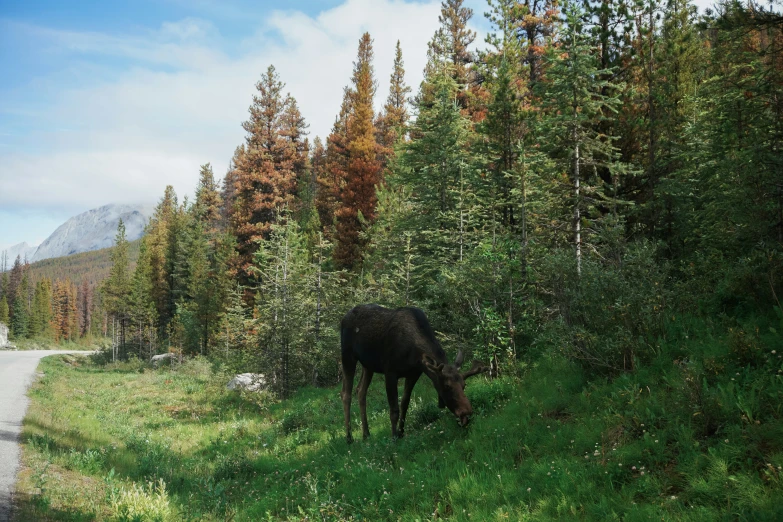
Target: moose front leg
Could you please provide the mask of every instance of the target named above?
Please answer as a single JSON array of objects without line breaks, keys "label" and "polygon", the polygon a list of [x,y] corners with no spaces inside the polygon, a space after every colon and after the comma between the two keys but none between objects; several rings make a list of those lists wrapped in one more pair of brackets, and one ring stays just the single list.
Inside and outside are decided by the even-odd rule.
[{"label": "moose front leg", "polygon": [[401,412],[398,435],[400,438],[404,436],[404,427],[412,391],[420,376],[420,375],[413,377],[408,377],[405,379],[405,383],[403,395],[401,402]]},{"label": "moose front leg", "polygon": [[370,436],[368,425],[366,410],[366,398],[368,389],[374,374],[372,370],[364,368],[358,388],[358,394],[361,417],[363,438],[366,439]]},{"label": "moose front leg", "polygon": [[398,377],[394,374],[388,373],[385,375],[386,381],[386,389],[390,412],[390,416],[392,435],[393,440],[397,438],[397,424],[399,417],[398,388]]}]

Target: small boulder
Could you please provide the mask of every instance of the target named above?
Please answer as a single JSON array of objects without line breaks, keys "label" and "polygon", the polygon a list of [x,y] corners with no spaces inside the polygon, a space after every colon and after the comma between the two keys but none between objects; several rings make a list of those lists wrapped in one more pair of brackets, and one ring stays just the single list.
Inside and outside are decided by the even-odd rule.
[{"label": "small boulder", "polygon": [[255,392],[264,389],[267,383],[264,374],[244,373],[235,376],[226,386],[227,389],[232,390],[243,390]]},{"label": "small boulder", "polygon": [[162,353],[164,354],[153,355],[150,361],[154,367],[158,367],[162,363],[169,362],[170,364],[173,354],[169,353]]}]

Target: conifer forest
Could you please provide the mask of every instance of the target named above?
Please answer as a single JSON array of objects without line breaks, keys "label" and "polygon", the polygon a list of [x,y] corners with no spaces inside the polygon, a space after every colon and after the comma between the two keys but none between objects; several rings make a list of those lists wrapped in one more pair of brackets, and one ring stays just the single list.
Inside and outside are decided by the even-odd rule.
[{"label": "conifer forest", "polygon": [[[748,310],[779,310],[783,268],[783,98],[783,40],[780,14],[760,6],[727,2],[700,16],[689,2],[536,2],[490,1],[486,15],[493,28],[480,52],[473,51],[476,35],[466,26],[474,13],[458,0],[443,1],[439,29],[430,42],[424,82],[415,90],[406,84],[403,51],[398,45],[389,83],[374,76],[372,35],[364,34],[330,135],[309,139],[307,121],[272,64],[261,74],[243,126],[246,133],[221,181],[205,163],[193,201],[179,200],[172,186],[163,193],[132,267],[122,226],[118,231],[108,276],[103,281],[32,279],[20,258],[3,274],[0,316],[16,336],[72,340],[89,335],[111,337],[119,357],[147,357],[166,348],[213,357],[237,368],[262,368],[277,375],[283,396],[302,384],[331,384],[338,378],[336,324],[353,303],[376,302],[391,307],[413,305],[426,309],[448,347],[490,362],[497,376],[532,354],[554,349],[602,374],[630,371],[653,356],[667,316],[685,311],[720,316]],[[384,96],[383,109],[375,112],[375,99]]]},{"label": "conifer forest", "polygon": [[[391,78],[376,77],[372,34],[363,33],[329,136],[311,136],[306,118],[273,64],[261,72],[242,127],[246,133],[224,174],[202,165],[194,197],[181,199],[170,185],[162,195],[136,252],[120,225],[106,278],[98,281],[34,279],[22,259],[1,277],[0,321],[9,323],[14,338],[108,339],[111,360],[125,361],[171,351],[185,360],[199,356],[229,373],[255,372],[269,376],[270,391],[279,402],[341,381],[339,319],[360,303],[424,309],[451,361],[459,350],[489,366],[488,382],[517,383],[532,379],[544,359],[582,375],[579,386],[624,382],[648,374],[648,384],[616,389],[627,401],[665,385],[676,390],[694,440],[728,439],[721,430],[735,421],[750,431],[760,464],[741,464],[758,483],[768,514],[781,481],[783,372],[783,237],[783,21],[779,5],[725,1],[700,14],[689,0],[489,0],[485,13],[475,13],[459,0],[442,0],[439,30],[431,37],[422,84],[407,84],[404,50],[398,41]],[[468,22],[483,15],[492,25],[485,42],[478,42]],[[385,412],[372,422],[380,439],[388,434]],[[342,411],[335,401],[333,431],[341,432]],[[550,424],[569,416],[565,403],[545,423]],[[692,336],[721,347],[692,349]],[[745,386],[733,400],[724,394],[733,386]],[[276,504],[272,517],[294,516]],[[681,486],[664,492],[666,497],[684,494]],[[743,385],[734,380],[735,374],[751,375]]]}]

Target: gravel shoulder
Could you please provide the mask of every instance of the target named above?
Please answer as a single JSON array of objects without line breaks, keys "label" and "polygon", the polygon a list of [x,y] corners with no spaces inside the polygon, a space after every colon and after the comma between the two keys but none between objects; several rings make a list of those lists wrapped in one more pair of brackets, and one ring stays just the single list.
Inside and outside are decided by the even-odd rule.
[{"label": "gravel shoulder", "polygon": [[33,351],[0,351],[0,522],[10,522],[11,510],[11,498],[20,462],[20,448],[18,438],[22,428],[22,424],[29,402],[26,393],[35,376],[36,368],[42,358],[51,355],[69,353],[81,353],[86,355],[93,352],[42,350]]}]

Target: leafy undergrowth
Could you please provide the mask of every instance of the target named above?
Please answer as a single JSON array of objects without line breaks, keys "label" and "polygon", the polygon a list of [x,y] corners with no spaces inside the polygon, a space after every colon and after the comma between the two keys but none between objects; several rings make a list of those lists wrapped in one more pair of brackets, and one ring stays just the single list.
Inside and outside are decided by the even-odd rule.
[{"label": "leafy undergrowth", "polygon": [[[176,369],[152,370],[137,362],[103,366],[77,355],[45,358],[40,366],[45,375],[31,389],[32,402],[24,426],[24,466],[17,492],[17,520],[435,520],[542,520],[568,518],[595,520],[783,520],[781,469],[783,465],[783,360],[780,334],[737,327],[717,336],[695,323],[680,330],[668,344],[661,341],[659,356],[647,367],[611,380],[588,380],[581,367],[557,357],[544,357],[523,369],[520,379],[472,380],[466,388],[477,415],[466,430],[446,411],[438,409],[434,392],[425,378],[415,388],[405,439],[391,441],[384,388],[379,378],[371,387],[367,405],[372,438],[349,445],[345,444],[338,388],[301,390],[291,400],[278,402],[265,395],[238,395],[223,389],[228,376],[214,372],[206,361],[195,359]],[[358,408],[354,401],[354,431],[359,434]]]}]

